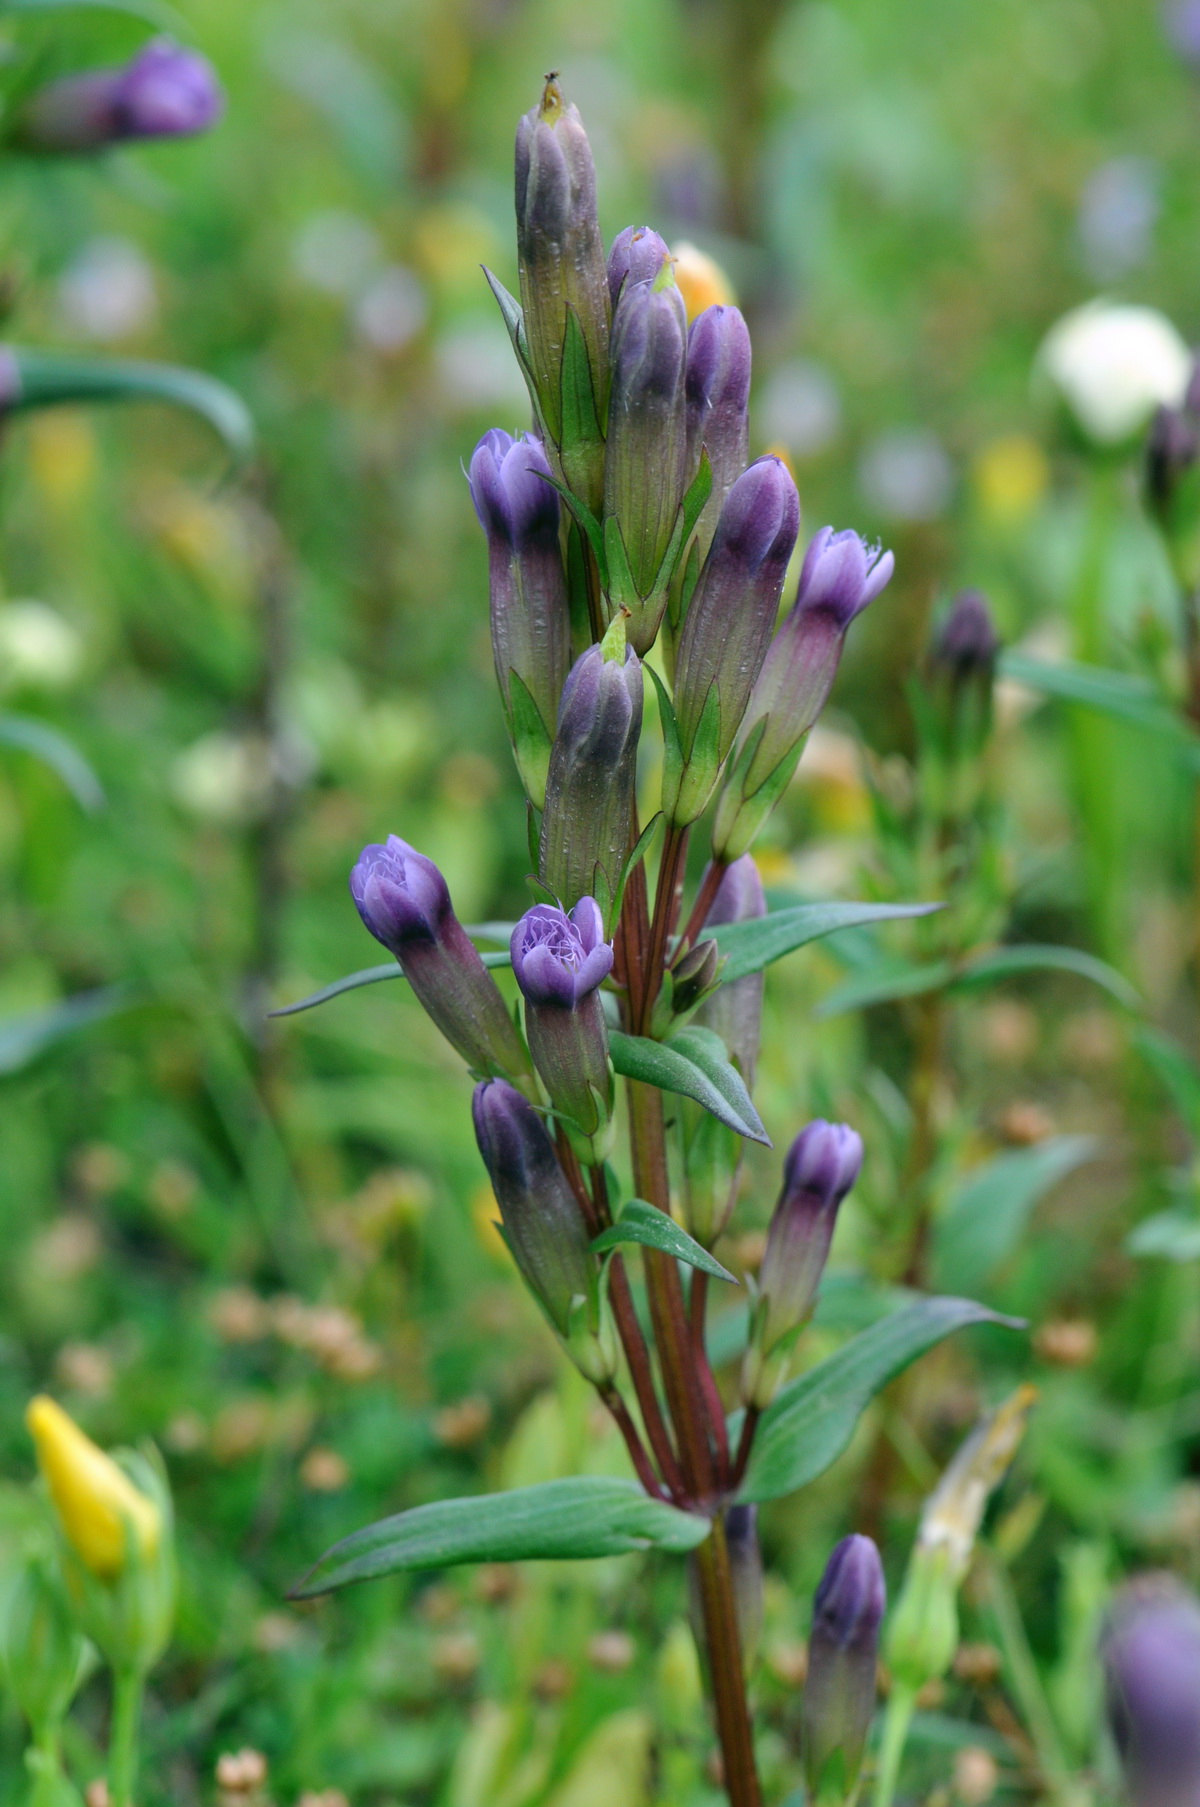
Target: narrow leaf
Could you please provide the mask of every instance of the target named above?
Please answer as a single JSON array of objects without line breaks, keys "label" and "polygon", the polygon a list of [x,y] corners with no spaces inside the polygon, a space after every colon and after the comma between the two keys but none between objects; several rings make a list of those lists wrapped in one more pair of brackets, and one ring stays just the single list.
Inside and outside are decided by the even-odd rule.
[{"label": "narrow leaf", "polygon": [[151,25],[156,29],[186,39],[190,34],[186,19],[172,7],[149,0],[0,0],[0,14],[34,14],[72,10],[97,10],[118,13]]},{"label": "narrow leaf", "polygon": [[106,801],[104,791],[92,768],[71,742],[51,727],[38,719],[13,715],[1,715],[0,720],[0,743],[29,752],[55,771],[83,809],[91,813],[101,810]]},{"label": "narrow leaf", "polygon": [[1193,771],[1200,771],[1200,739],[1151,682],[1140,676],[1074,662],[1047,663],[1010,650],[1001,656],[998,667],[1002,676],[1060,700],[1084,706],[1170,741],[1182,761]]},{"label": "narrow leaf", "polygon": [[780,958],[814,940],[844,929],[871,923],[924,916],[945,907],[939,903],[898,905],[849,902],[807,904],[787,907],[755,920],[723,925],[710,931],[727,962],[723,981],[729,982],[759,971]]},{"label": "narrow leaf", "polygon": [[[355,989],[394,979],[402,979],[404,975],[399,965],[394,961],[366,969],[362,969],[330,983],[316,992],[290,1005],[278,1008],[268,1013],[271,1017],[285,1017],[308,1010]],[[511,953],[506,949],[502,951],[486,951],[479,954],[483,965],[488,968],[503,968],[511,965]]]},{"label": "narrow leaf", "polygon": [[19,385],[16,398],[6,403],[7,412],[19,412],[70,403],[156,400],[180,406],[205,419],[239,461],[248,457],[255,446],[254,422],[241,398],[230,387],[203,373],[169,365],[122,359],[100,359],[14,348]]},{"label": "narrow leaf", "polygon": [[0,1075],[7,1075],[22,1070],[44,1051],[73,1031],[111,1016],[130,1002],[128,996],[121,987],[106,987],[78,995],[53,1006],[0,1021]]},{"label": "narrow leaf", "polygon": [[756,1130],[755,1138],[767,1146],[771,1145],[741,1075],[731,1063],[725,1046],[719,1035],[709,1028],[693,1023],[669,1037],[665,1045],[691,1061],[717,1089],[729,1107]]},{"label": "narrow leaf", "polygon": [[560,497],[567,505],[574,519],[587,538],[597,562],[603,589],[608,589],[607,566],[604,533],[595,517],[587,507],[566,485],[544,472],[538,470],[537,475],[557,491]]},{"label": "narrow leaf", "polygon": [[1142,1001],[1137,991],[1119,971],[1091,954],[1073,947],[1038,944],[1020,944],[996,948],[968,960],[952,984],[956,990],[992,982],[1014,974],[1039,970],[1057,970],[1076,974],[1098,985],[1130,1009],[1141,1009]]},{"label": "narrow leaf", "polygon": [[749,1117],[742,1115],[729,1101],[695,1061],[676,1047],[610,1029],[609,1046],[615,1070],[622,1076],[688,1097],[701,1104],[722,1122],[742,1136],[770,1145],[752,1106]]},{"label": "narrow leaf", "polygon": [[[825,1361],[784,1388],[760,1421],[747,1474],[737,1498],[744,1502],[768,1500],[788,1494],[816,1479],[842,1454],[850,1442],[860,1416],[872,1398],[911,1362],[955,1331],[971,1324],[994,1323],[1015,1329],[1023,1327],[1019,1320],[1004,1318],[971,1300],[931,1296],[891,1315],[859,1335]],[[730,1426],[733,1437],[737,1434],[737,1419]]]},{"label": "narrow leaf", "polygon": [[632,1242],[660,1250],[710,1275],[737,1285],[736,1277],[725,1268],[666,1213],[641,1199],[633,1198],[626,1203],[617,1222],[594,1239],[590,1247],[602,1253],[623,1243]]},{"label": "narrow leaf", "polygon": [[602,443],[603,437],[597,409],[588,351],[576,309],[567,305],[560,380],[562,419],[561,442],[564,452],[571,448]]},{"label": "narrow leaf", "polygon": [[714,481],[712,466],[707,447],[702,445],[697,472],[683,499],[682,506],[684,539],[690,538],[700,516],[711,495]]},{"label": "narrow leaf", "polygon": [[1098,1154],[1101,1145],[1095,1137],[1081,1135],[1055,1136],[1028,1148],[1002,1153],[965,1176],[936,1225],[934,1248],[934,1270],[938,1287],[973,1291],[981,1287],[1017,1246],[1036,1204],[1069,1173]]},{"label": "narrow leaf", "polygon": [[840,983],[823,998],[814,1013],[818,1019],[826,1019],[849,1011],[923,995],[948,986],[954,977],[955,969],[949,961],[921,963],[885,956]]},{"label": "narrow leaf", "polygon": [[439,1568],[468,1562],[591,1559],[656,1548],[681,1552],[695,1548],[709,1535],[709,1520],[648,1497],[635,1482],[605,1477],[577,1477],[503,1492],[424,1505],[364,1528],[334,1545],[291,1592],[292,1599],[309,1598],[355,1582],[403,1570]]}]

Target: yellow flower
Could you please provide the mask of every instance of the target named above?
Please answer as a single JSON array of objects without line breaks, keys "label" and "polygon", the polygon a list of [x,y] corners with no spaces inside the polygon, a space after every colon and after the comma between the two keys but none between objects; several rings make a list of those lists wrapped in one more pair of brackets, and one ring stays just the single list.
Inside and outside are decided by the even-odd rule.
[{"label": "yellow flower", "polygon": [[1015,523],[1027,518],[1043,499],[1049,484],[1050,472],[1046,455],[1037,442],[1026,434],[1014,433],[1000,436],[984,446],[976,457],[972,473],[975,490],[983,512],[988,519],[1002,525]]},{"label": "yellow flower", "polygon": [[36,1446],[38,1460],[66,1539],[88,1569],[102,1579],[114,1579],[125,1566],[128,1536],[134,1537],[144,1561],[156,1556],[163,1526],[158,1506],[138,1489],[112,1458],[88,1438],[54,1400],[42,1394],[30,1401],[25,1420]]},{"label": "yellow flower", "polygon": [[683,297],[689,322],[710,306],[732,304],[735,299],[734,290],[726,274],[714,260],[689,241],[681,241],[672,250],[676,283]]}]

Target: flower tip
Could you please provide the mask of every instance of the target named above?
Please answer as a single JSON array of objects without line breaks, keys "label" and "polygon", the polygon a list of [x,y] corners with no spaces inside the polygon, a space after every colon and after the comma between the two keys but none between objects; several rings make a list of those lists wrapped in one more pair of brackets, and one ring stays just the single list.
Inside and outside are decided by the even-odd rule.
[{"label": "flower tip", "polygon": [[152,1560],[158,1552],[162,1531],[162,1515],[157,1503],[136,1487],[122,1468],[77,1426],[68,1414],[48,1395],[37,1395],[30,1401],[24,1418],[36,1447],[37,1458],[66,1538],[86,1566],[100,1578],[114,1579],[126,1565],[129,1537],[135,1539],[143,1560]]}]

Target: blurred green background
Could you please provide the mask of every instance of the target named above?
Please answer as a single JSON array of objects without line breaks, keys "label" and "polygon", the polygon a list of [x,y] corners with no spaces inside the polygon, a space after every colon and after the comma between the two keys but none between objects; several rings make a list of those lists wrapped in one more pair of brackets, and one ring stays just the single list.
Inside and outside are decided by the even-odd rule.
[{"label": "blurred green background", "polygon": [[[856,631],[831,713],[761,851],[776,891],[852,897],[878,878],[864,770],[903,791],[914,739],[905,687],[937,602],[964,583],[987,591],[1006,641],[1060,647],[1084,529],[1079,466],[1030,386],[1036,346],[1057,315],[1098,291],[1152,303],[1200,337],[1200,82],[1149,0],[802,0],[290,0],[186,0],[186,26],[228,86],[228,118],[207,138],[57,166],[9,159],[0,202],[0,295],[16,342],[169,359],[223,377],[253,409],[263,446],[251,481],[230,476],[205,429],[165,409],[55,410],[9,423],[0,464],[2,701],[69,734],[103,782],[107,805],[87,815],[55,775],[17,751],[0,751],[0,1410],[6,1536],[17,1537],[33,1460],[21,1419],[29,1393],[46,1387],[104,1444],[150,1435],[164,1447],[178,1503],[184,1592],[178,1638],[154,1685],[146,1732],[145,1803],[211,1801],[221,1751],[260,1748],[277,1803],[336,1788],[356,1807],[712,1807],[714,1791],[681,1573],[666,1562],[471,1571],[288,1609],[282,1591],[332,1539],[387,1511],[454,1492],[624,1463],[504,1265],[469,1127],[465,1073],[398,985],[266,1025],[262,1012],[374,959],[345,885],[362,842],[398,831],[444,866],[463,920],[514,916],[524,906],[525,820],[492,688],[484,551],[460,468],[486,426],[523,424],[524,394],[479,264],[515,288],[510,169],[513,126],[557,67],[593,138],[607,235],[634,219],[698,243],[724,264],[752,323],[756,356],[753,449],[786,448],[800,481],[806,528],[853,525],[896,549],[897,581]],[[1194,1190],[1187,1137],[1118,1007],[1074,979],[1021,979],[954,1011],[943,1113],[947,1171],[1054,1132],[1098,1135],[1097,1157],[1054,1192],[980,1296],[1031,1317],[1036,1340],[971,1338],[921,1369],[882,1526],[890,1574],[901,1571],[919,1499],[981,1402],[1031,1372],[1044,1399],[1005,1505],[1014,1576],[1038,1657],[1069,1694],[1104,1575],[1164,1558],[1200,1576],[1200,1291],[1195,1260],[1136,1260],[1124,1240],[1139,1218]],[[1092,934],[1061,711],[1006,692],[997,754],[1014,937],[1089,946],[1121,966],[1158,1024],[1191,1041],[1191,784],[1144,735],[1110,729],[1105,772],[1119,900],[1105,939]],[[812,1020],[845,964],[813,948],[771,972],[761,1112],[778,1144],[819,1110],[844,1114],[868,1139],[867,1180],[838,1237],[837,1265],[867,1266],[887,1209],[909,1046],[887,1008]],[[760,1705],[772,1799],[794,1786],[799,1674],[810,1593],[833,1541],[857,1524],[876,1418],[818,1487],[763,1514],[770,1578]],[[1138,672],[1170,665],[1173,593],[1130,469],[1115,486],[1106,598],[1110,661]],[[0,43],[46,74],[121,57],[142,35],[132,23],[81,8],[29,19],[0,9]],[[1000,1691],[960,1676],[924,1720],[930,1788],[965,1740],[997,1752],[1015,1799]],[[119,985],[108,1014],[39,1050],[21,1028],[60,999]],[[752,1266],[778,1167],[758,1150],[732,1254]],[[107,1695],[93,1682],[76,1719],[78,1774],[98,1773]],[[22,1729],[11,1705],[0,1708],[0,1801],[23,1800]]]}]

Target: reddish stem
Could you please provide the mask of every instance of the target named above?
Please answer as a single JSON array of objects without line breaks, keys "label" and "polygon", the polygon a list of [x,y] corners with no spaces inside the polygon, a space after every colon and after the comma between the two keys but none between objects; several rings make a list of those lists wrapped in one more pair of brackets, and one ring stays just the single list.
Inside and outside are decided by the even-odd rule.
[{"label": "reddish stem", "polygon": [[707,868],[696,900],[681,939],[690,946],[695,944],[703,929],[720,885],[728,866],[725,862],[712,860]]},{"label": "reddish stem", "polygon": [[709,1276],[699,1270],[693,1270],[690,1299],[690,1321],[692,1352],[703,1391],[715,1447],[718,1481],[727,1486],[729,1471],[729,1446],[724,1408],[708,1356],[706,1341],[706,1319]]}]

